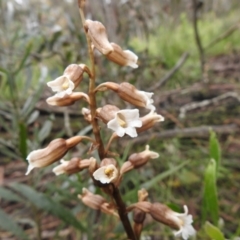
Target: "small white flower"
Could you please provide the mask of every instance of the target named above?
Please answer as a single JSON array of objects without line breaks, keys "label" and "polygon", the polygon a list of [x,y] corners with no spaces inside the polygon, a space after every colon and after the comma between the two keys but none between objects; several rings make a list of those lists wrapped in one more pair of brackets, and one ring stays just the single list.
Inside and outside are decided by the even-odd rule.
[{"label": "small white flower", "polygon": [[152,97],[154,93],[147,92],[143,91],[137,91],[138,94],[141,95],[144,100],[145,100],[147,110],[148,109],[152,111],[150,112],[154,112],[156,108],[153,104],[154,100],[153,101]]},{"label": "small white flower", "polygon": [[116,179],[118,175],[118,171],[116,167],[112,164],[110,164],[99,168],[93,173],[93,177],[97,180],[104,184],[112,182]]},{"label": "small white flower", "polygon": [[123,137],[125,133],[131,137],[136,137],[137,135],[136,128],[138,128],[142,126],[142,122],[139,117],[139,110],[137,109],[133,109],[129,110],[128,109],[124,110],[121,110],[116,112],[114,118],[108,122],[107,126],[111,129],[116,132],[116,133],[119,137]]},{"label": "small white flower", "polygon": [[75,84],[74,83],[68,76],[64,75],[62,75],[54,80],[47,83],[47,85],[53,90],[51,91],[57,92],[56,96],[61,98],[65,96],[66,95],[70,95],[74,89],[75,88]]},{"label": "small white flower", "polygon": [[174,231],[174,234],[175,236],[182,235],[182,238],[185,240],[187,240],[190,236],[195,235],[196,232],[192,225],[193,222],[192,215],[188,215],[188,209],[186,205],[184,205],[184,213],[181,214],[181,213],[174,212],[175,218],[178,218],[175,220],[179,222],[180,228],[178,231]]}]

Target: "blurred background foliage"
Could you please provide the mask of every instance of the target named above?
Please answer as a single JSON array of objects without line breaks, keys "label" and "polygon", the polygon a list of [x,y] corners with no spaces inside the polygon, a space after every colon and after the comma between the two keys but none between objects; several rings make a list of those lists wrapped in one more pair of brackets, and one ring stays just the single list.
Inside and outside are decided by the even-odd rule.
[{"label": "blurred background foliage", "polygon": [[[124,162],[129,154],[143,150],[146,144],[150,144],[151,149],[160,153],[160,157],[141,169],[125,176],[121,190],[127,203],[132,203],[137,200],[137,190],[144,187],[149,191],[150,200],[166,203],[175,210],[182,211],[182,205],[187,204],[195,220],[194,225],[198,232],[196,239],[237,239],[240,235],[240,191],[239,117],[240,87],[240,27],[239,10],[240,4],[238,0],[222,0],[198,1],[197,24],[204,55],[204,71],[201,70],[198,45],[195,39],[193,23],[193,2],[185,0],[132,0],[87,0],[86,17],[95,20],[101,21],[106,27],[110,41],[118,43],[125,49],[132,49],[139,57],[139,68],[135,70],[120,67],[109,62],[102,56],[96,53],[97,82],[114,81],[119,82],[126,81],[132,83],[139,89],[153,91],[158,113],[164,115],[166,121],[130,143],[128,138],[120,139],[114,146],[124,150],[118,159],[119,163]],[[51,107],[46,104],[45,99],[53,94],[46,87],[46,82],[61,75],[66,66],[72,63],[88,63],[87,46],[77,7],[76,1],[40,0],[0,0],[0,178],[0,239],[125,239],[122,227],[113,217],[106,216],[85,207],[76,197],[84,186],[100,194],[88,178],[87,172],[70,176],[55,177],[51,171],[52,167],[34,171],[28,176],[24,175],[27,167],[26,156],[32,150],[43,147],[52,140],[58,137],[67,137],[78,134],[91,134],[91,128],[85,123],[81,114],[81,108],[85,106],[82,102],[67,108]],[[173,239],[170,229],[147,218],[143,234],[148,239]],[[112,92],[99,94],[98,106],[110,103],[124,108],[128,104],[121,102]],[[85,156],[89,146],[81,144],[66,157],[74,156]],[[81,83],[81,91],[87,91],[87,78]],[[103,131],[103,137],[107,140],[110,133]]]}]

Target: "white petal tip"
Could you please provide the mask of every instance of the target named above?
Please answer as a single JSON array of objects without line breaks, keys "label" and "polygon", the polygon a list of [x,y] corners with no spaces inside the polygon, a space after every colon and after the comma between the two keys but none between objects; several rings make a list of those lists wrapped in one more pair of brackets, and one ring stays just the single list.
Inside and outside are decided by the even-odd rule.
[{"label": "white petal tip", "polygon": [[25,175],[28,175],[34,168],[35,167],[29,164],[28,166],[27,173],[26,171]]}]

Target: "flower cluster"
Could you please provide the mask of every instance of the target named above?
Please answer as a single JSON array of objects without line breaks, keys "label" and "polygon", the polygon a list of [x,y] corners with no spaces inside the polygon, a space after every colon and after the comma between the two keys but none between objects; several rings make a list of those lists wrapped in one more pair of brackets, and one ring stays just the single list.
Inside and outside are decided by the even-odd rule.
[{"label": "flower cluster", "polygon": [[[114,199],[114,204],[101,196],[93,193],[84,188],[79,196],[83,203],[92,208],[121,218],[122,222],[126,216],[125,211],[134,211],[134,234],[139,237],[141,233],[146,214],[149,213],[154,219],[171,227],[176,230],[175,235],[181,235],[185,239],[194,234],[195,232],[192,226],[192,217],[188,213],[188,209],[184,205],[185,213],[183,214],[175,213],[165,205],[158,203],[151,203],[146,200],[148,195],[145,190],[141,190],[139,194],[139,201],[125,209],[125,205],[121,203],[120,197],[116,194],[124,176],[128,172],[146,165],[151,159],[155,159],[159,157],[158,153],[151,151],[148,145],[144,151],[131,154],[126,161],[120,167],[113,155],[109,150],[111,144],[114,139],[127,135],[134,139],[137,135],[151,128],[158,122],[164,121],[164,117],[156,113],[156,108],[153,104],[153,93],[139,90],[131,84],[126,82],[119,83],[111,82],[104,82],[95,88],[95,78],[94,73],[87,65],[82,64],[71,64],[64,70],[63,75],[47,83],[54,93],[56,94],[46,100],[48,104],[55,106],[68,106],[73,104],[77,101],[83,100],[88,104],[88,108],[83,108],[82,113],[85,119],[93,128],[94,137],[82,136],[75,136],[68,139],[55,139],[45,148],[33,151],[28,155],[27,159],[29,163],[27,174],[34,168],[41,168],[52,164],[60,160],[60,165],[54,167],[53,171],[56,175],[65,174],[73,174],[81,171],[86,168],[95,185],[99,187]],[[121,66],[129,66],[133,68],[138,68],[137,57],[131,50],[123,50],[120,46],[115,43],[109,42],[106,30],[101,22],[83,19],[85,32],[93,55],[93,50],[96,49],[111,61]],[[117,106],[108,104],[97,108],[96,103],[96,96],[98,92],[112,90],[122,100],[133,105],[133,109],[119,109]],[[66,161],[63,158],[67,152],[78,144],[84,140],[91,141],[90,154],[93,150],[97,150],[99,154],[99,160],[92,157],[83,158],[76,157]],[[106,146],[103,145],[100,134],[99,119],[109,129],[113,132]],[[90,84],[88,93],[76,91],[81,87],[84,72],[88,76]],[[139,108],[144,108],[148,110],[146,115],[140,116]]]}]

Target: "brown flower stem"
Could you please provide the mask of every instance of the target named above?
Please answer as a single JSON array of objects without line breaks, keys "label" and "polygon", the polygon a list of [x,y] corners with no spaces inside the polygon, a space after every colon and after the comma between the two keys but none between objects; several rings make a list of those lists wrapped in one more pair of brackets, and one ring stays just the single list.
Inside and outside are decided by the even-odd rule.
[{"label": "brown flower stem", "polygon": [[111,144],[114,139],[119,137],[117,135],[116,133],[113,133],[107,144],[106,148],[105,149],[105,155],[107,155]]},{"label": "brown flower stem", "polygon": [[113,191],[112,195],[115,201],[118,208],[118,213],[129,240],[137,240],[137,238],[136,238],[129,220],[127,213],[125,204],[122,199],[118,188],[114,187],[113,186]]},{"label": "brown flower stem", "polygon": [[[91,45],[91,41],[87,34],[86,29],[84,28],[88,46],[88,51],[90,59],[91,65],[91,75],[89,83],[89,93],[88,91],[89,99],[89,105],[91,113],[92,119],[91,123],[93,128],[93,132],[97,143],[99,147],[98,146],[98,151],[100,159],[103,159],[105,156],[105,152],[103,143],[100,135],[100,131],[97,118],[95,117],[96,115],[96,107],[97,109],[96,103],[96,99],[94,90],[95,88],[95,67],[94,56],[93,51]],[[84,27],[85,19],[83,11],[83,10],[85,2],[84,0],[78,0],[79,11],[83,25]]]}]

